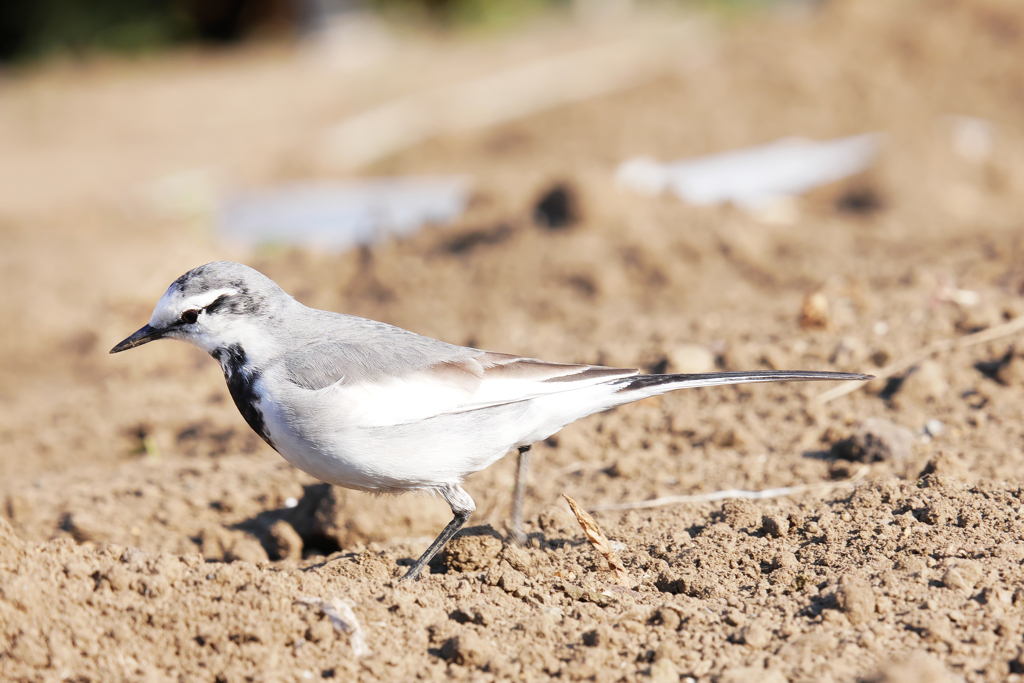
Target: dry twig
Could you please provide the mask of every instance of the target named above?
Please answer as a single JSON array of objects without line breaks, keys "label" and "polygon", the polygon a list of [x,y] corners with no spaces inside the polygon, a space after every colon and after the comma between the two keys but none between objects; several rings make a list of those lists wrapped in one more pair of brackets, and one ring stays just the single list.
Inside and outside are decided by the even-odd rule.
[{"label": "dry twig", "polygon": [[669,496],[646,501],[600,505],[590,508],[595,511],[605,511],[647,509],[685,503],[708,502],[730,499],[766,499],[782,497],[812,491],[826,492],[856,483],[866,476],[869,467],[865,466],[850,478],[839,482],[823,482],[755,491],[733,489],[702,494]]},{"label": "dry twig", "polygon": [[314,597],[299,597],[295,602],[319,609],[329,618],[336,631],[350,635],[350,644],[356,657],[361,657],[371,653],[359,622],[349,604],[341,599],[335,597],[329,601]]},{"label": "dry twig", "polygon": [[[876,374],[876,379],[887,379],[909,368],[934,354],[981,344],[1011,335],[1024,329],[1024,316],[1020,316],[1006,323],[972,334],[960,338],[939,340],[931,343],[899,360],[893,362],[880,369]],[[852,392],[866,385],[868,381],[849,381],[819,395],[815,400],[822,405]]]},{"label": "dry twig", "polygon": [[600,529],[593,517],[580,506],[575,500],[563,493],[563,497],[569,505],[590,542],[599,553],[604,556],[616,577],[616,585],[629,588],[629,582],[627,573],[623,564],[607,538]]}]

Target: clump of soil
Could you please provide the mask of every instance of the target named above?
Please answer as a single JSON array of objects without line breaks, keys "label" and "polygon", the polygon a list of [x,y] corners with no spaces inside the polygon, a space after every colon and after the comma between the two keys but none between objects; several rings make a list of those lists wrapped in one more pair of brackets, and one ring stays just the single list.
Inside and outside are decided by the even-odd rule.
[{"label": "clump of soil", "polygon": [[[1006,337],[948,348],[835,401],[820,402],[821,384],[756,385],[686,391],[592,416],[535,446],[526,505],[528,544],[507,542],[514,458],[468,478],[465,487],[478,504],[471,525],[416,584],[397,580],[451,517],[445,502],[425,496],[373,497],[326,486],[290,467],[243,426],[214,363],[194,349],[165,342],[110,358],[104,351],[143,323],[172,278],[203,261],[239,256],[211,244],[189,221],[126,216],[123,204],[89,193],[41,213],[25,209],[65,175],[29,173],[53,152],[50,141],[136,160],[181,115],[177,95],[149,107],[145,88],[220,97],[219,78],[279,115],[230,122],[249,131],[244,151],[223,152],[263,183],[305,175],[312,153],[294,131],[338,117],[329,101],[296,97],[280,112],[281,73],[304,83],[309,65],[251,53],[202,74],[144,63],[130,77],[108,65],[89,73],[118,106],[101,107],[48,70],[0,83],[13,105],[0,109],[0,131],[24,131],[5,169],[26,188],[0,220],[0,313],[0,527],[0,678],[7,680],[511,680],[888,681],[1005,681],[1024,674],[1024,607],[1020,341]],[[475,172],[476,196],[458,224],[340,255],[271,248],[245,257],[306,304],[379,319],[459,344],[555,360],[682,371],[784,369],[876,372],[933,342],[991,330],[1024,314],[1019,228],[1024,211],[1024,133],[1019,126],[1022,9],[1012,2],[885,3],[847,0],[710,34],[705,59],[634,90],[544,112],[489,131],[446,136],[400,153],[366,173]],[[625,193],[612,186],[615,163],[639,153],[674,159],[801,134],[821,139],[884,129],[884,154],[870,174],[803,197],[786,221]],[[783,499],[690,504],[596,515],[626,568],[629,586],[620,586],[559,499],[563,492],[588,507],[731,489],[755,490],[831,481],[838,486]],[[956,152],[956,115],[986,116],[997,142],[984,158]],[[371,652],[357,656],[350,625],[322,605],[350,606]],[[137,177],[90,163],[88,181],[105,188]],[[130,109],[137,129],[113,124]]]},{"label": "clump of soil", "polygon": [[[546,532],[533,524],[527,548],[504,547],[489,529],[464,536],[448,552],[448,565],[416,583],[398,583],[410,546],[340,553],[298,561],[205,561],[197,552],[180,556],[111,544],[99,549],[63,538],[41,544],[20,541],[6,522],[0,522],[3,545],[0,613],[8,649],[3,663],[5,679],[18,680],[48,668],[73,667],[78,676],[100,680],[117,671],[171,680],[183,672],[230,680],[264,674],[269,650],[277,671],[394,680],[416,675],[464,677],[481,670],[498,677],[563,676],[573,680],[643,674],[703,677],[782,673],[788,680],[853,679],[900,652],[932,651],[948,667],[996,681],[1019,668],[1024,600],[1022,487],[971,486],[931,473],[914,482],[890,477],[860,487],[851,494],[820,501],[706,504],[687,511],[603,515],[604,528],[621,544],[631,588],[614,590],[607,566],[579,532]],[[346,636],[302,601],[309,596],[350,600],[373,653],[354,658]],[[760,519],[787,519],[769,534]]]}]

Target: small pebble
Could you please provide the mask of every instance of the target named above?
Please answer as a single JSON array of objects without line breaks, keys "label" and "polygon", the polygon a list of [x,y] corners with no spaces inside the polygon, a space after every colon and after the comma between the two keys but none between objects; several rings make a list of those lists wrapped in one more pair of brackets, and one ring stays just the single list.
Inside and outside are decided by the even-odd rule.
[{"label": "small pebble", "polygon": [[835,443],[832,448],[832,455],[845,460],[865,462],[892,461],[905,460],[911,456],[916,439],[913,431],[882,418],[867,418],[850,438]]},{"label": "small pebble", "polygon": [[762,530],[768,535],[772,537],[779,538],[787,536],[789,531],[790,523],[788,517],[782,514],[775,515],[762,517]]},{"label": "small pebble", "polygon": [[676,373],[693,374],[710,372],[715,369],[715,357],[711,350],[701,345],[695,344],[681,344],[668,351],[666,355],[669,362],[669,370]]},{"label": "small pebble", "polygon": [[855,625],[867,620],[874,613],[876,605],[875,596],[870,584],[862,578],[847,574],[841,578],[836,597],[840,607],[846,615],[850,622]]},{"label": "small pebble", "polygon": [[770,631],[763,626],[757,623],[752,623],[742,628],[740,634],[743,643],[756,650],[764,649],[770,643],[772,635]]},{"label": "small pebble", "polygon": [[482,637],[471,631],[467,631],[448,640],[441,649],[440,653],[445,660],[464,666],[486,668],[495,656],[494,648]]},{"label": "small pebble", "polygon": [[803,302],[800,312],[799,322],[801,329],[808,330],[824,330],[829,328],[830,324],[829,302],[826,296],[823,292],[817,292],[806,297]]}]

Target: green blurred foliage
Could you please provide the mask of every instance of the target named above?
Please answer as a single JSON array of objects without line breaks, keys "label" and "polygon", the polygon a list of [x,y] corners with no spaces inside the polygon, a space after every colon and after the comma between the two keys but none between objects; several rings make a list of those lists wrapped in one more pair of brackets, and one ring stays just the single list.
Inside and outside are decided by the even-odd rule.
[{"label": "green blurred foliage", "polygon": [[553,8],[560,8],[571,4],[571,0],[368,0],[366,6],[386,17],[404,23],[426,23],[444,27],[498,29],[514,26]]},{"label": "green blurred foliage", "polygon": [[0,60],[26,60],[57,52],[83,52],[94,48],[129,52],[157,47],[192,38],[194,34],[184,12],[171,0],[18,0],[0,3]]},{"label": "green blurred foliage", "polygon": [[[706,10],[725,17],[743,17],[761,10],[767,9],[775,5],[783,4],[786,0],[692,0],[688,3],[695,8]],[[805,4],[811,5],[817,0],[789,0],[794,4],[801,1]]]},{"label": "green blurred foliage", "polygon": [[83,54],[96,51],[139,52],[191,41],[222,43],[235,41],[264,26],[293,27],[300,17],[300,9],[309,3],[302,0],[0,0],[0,60],[22,62],[57,53]]},{"label": "green blurred foliage", "polygon": [[[23,62],[54,54],[84,54],[95,51],[140,52],[192,41],[223,43],[238,40],[268,27],[279,32],[293,32],[314,24],[316,12],[340,6],[368,9],[400,23],[422,23],[441,27],[495,29],[509,28],[549,11],[569,9],[575,0],[0,0],[0,61]],[[721,15],[736,16],[767,7],[781,0],[662,0],[663,4],[695,7]]]}]

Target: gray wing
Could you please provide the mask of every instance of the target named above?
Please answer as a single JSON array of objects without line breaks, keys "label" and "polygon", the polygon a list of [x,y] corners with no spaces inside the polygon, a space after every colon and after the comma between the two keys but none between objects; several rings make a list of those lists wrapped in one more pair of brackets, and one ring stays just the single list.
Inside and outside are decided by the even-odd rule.
[{"label": "gray wing", "polygon": [[453,349],[439,348],[377,348],[364,345],[340,342],[326,342],[307,346],[292,352],[282,359],[287,378],[300,387],[312,390],[318,390],[334,384],[348,385],[379,382],[391,377],[401,377],[441,363],[456,362],[469,355],[461,352],[459,346]]},{"label": "gray wing", "polygon": [[293,349],[275,360],[285,377],[301,387],[315,391],[335,384],[348,385],[365,382],[378,382],[390,376],[403,376],[441,362],[460,360],[483,352],[446,343],[377,321],[314,309],[306,309],[305,329],[311,331],[306,336],[285,340]]},{"label": "gray wing", "polygon": [[344,386],[419,375],[441,384],[458,387],[475,394],[484,380],[518,380],[528,383],[560,383],[619,378],[637,375],[639,370],[612,368],[579,364],[561,364],[449,345],[431,348],[427,346],[384,349],[340,342],[328,342],[308,346],[287,355],[283,360],[286,377],[295,384],[306,389],[317,390],[336,384]]},{"label": "gray wing", "polygon": [[[521,385],[604,380],[635,375],[638,370],[575,364],[553,363],[450,344],[376,321],[314,310],[310,327],[319,331],[322,337],[310,340],[278,359],[288,380],[305,389],[318,390],[333,385],[375,384],[393,378],[407,378],[415,374],[420,379],[462,389],[475,394],[485,380],[510,380]],[[543,393],[560,390],[553,386],[548,389],[537,387]]]}]

